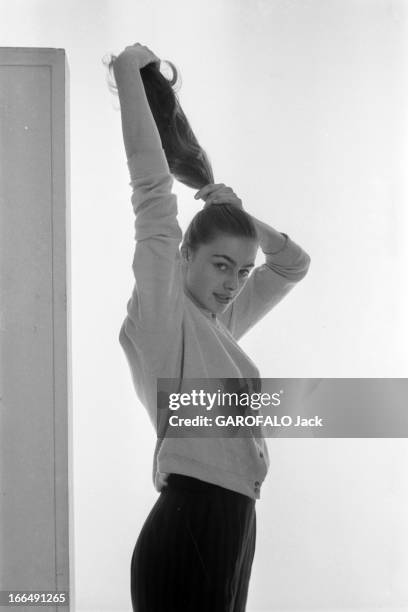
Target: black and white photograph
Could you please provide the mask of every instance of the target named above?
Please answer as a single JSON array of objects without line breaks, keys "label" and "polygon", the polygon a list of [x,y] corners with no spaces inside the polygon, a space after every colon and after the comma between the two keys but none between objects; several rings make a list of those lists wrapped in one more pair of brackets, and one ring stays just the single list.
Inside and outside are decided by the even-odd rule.
[{"label": "black and white photograph", "polygon": [[408,73],[408,5],[406,0],[63,0],[0,0],[0,609],[85,612],[408,612],[408,218],[407,207]]}]

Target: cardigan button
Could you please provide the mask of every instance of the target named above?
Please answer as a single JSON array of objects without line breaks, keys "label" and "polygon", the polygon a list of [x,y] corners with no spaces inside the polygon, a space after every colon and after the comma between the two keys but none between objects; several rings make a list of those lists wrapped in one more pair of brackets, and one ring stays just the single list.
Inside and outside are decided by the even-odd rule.
[{"label": "cardigan button", "polygon": [[262,452],[260,452],[260,457],[263,458],[263,456],[264,456]]},{"label": "cardigan button", "polygon": [[255,481],[254,485],[255,483],[255,488],[259,488],[260,484],[260,482],[259,481]]}]

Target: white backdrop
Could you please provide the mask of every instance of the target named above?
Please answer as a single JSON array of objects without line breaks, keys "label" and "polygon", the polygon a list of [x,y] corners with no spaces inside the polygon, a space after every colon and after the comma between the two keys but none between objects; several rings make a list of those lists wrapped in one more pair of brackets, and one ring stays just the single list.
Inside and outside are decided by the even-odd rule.
[{"label": "white backdrop", "polygon": [[[406,187],[407,97],[406,2],[385,0],[266,0],[95,1],[14,0],[2,3],[1,45],[65,48],[71,73],[71,163],[73,334],[73,382],[75,421],[75,573],[77,610],[130,610],[130,560],[137,535],[157,496],[150,478],[155,437],[146,413],[136,398],[118,335],[132,287],[133,217],[117,100],[108,92],[101,57],[138,41],[149,46],[158,56],[172,60],[182,72],[180,100],[198,138],[212,160],[216,181],[232,186],[251,213],[289,235],[307,250],[313,259],[307,278],[241,343],[266,377],[406,377],[408,372],[407,287],[406,279],[408,224],[405,206]],[[270,440],[271,469],[257,505],[258,536],[247,610],[374,608],[391,609],[408,604],[407,571],[407,445],[405,440],[283,440]],[[200,204],[193,200],[193,191],[175,183],[183,229]]]}]

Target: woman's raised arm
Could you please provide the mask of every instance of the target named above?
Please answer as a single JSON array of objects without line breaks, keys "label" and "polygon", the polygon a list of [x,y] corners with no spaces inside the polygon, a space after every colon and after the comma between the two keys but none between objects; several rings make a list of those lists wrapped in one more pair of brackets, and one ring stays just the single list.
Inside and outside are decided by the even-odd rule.
[{"label": "woman's raised arm", "polygon": [[177,220],[177,197],[172,192],[173,179],[154,118],[150,109],[140,71],[146,64],[158,60],[147,48],[138,44],[127,48],[115,60],[113,68],[120,101],[123,135],[132,190],[131,200],[135,216],[135,233],[136,245],[132,267],[135,279],[132,295],[127,305],[127,316],[122,327],[120,337],[122,343],[128,346],[130,341],[146,354],[151,354],[151,362],[164,353],[170,333],[178,330],[181,325],[183,295],[181,277],[179,245],[183,236]]},{"label": "woman's raised arm", "polygon": [[259,241],[259,245],[265,256],[265,262],[254,269],[242,291],[230,308],[230,312],[225,313],[226,323],[235,338],[239,339],[284,298],[307,273],[310,265],[310,256],[297,244],[285,234],[279,232],[267,224],[251,216],[257,230]]},{"label": "woman's raised arm", "polygon": [[162,148],[159,132],[149,106],[140,71],[146,64],[152,61],[160,61],[154,54],[141,45],[137,44],[125,49],[114,61],[113,68],[120,102],[123,136],[126,153],[128,159],[137,152],[147,147],[153,149]]},{"label": "woman's raised arm", "polygon": [[[250,215],[255,226],[259,241],[259,245],[265,256],[265,263],[258,266],[253,270],[241,292],[220,318],[236,339],[240,339],[244,334],[264,316],[306,275],[310,264],[310,257],[305,251],[285,234],[278,231],[269,225]],[[242,201],[231,188],[222,184],[208,184],[195,194],[195,198],[203,198],[206,202],[205,207],[219,204],[226,203],[242,208]]]}]

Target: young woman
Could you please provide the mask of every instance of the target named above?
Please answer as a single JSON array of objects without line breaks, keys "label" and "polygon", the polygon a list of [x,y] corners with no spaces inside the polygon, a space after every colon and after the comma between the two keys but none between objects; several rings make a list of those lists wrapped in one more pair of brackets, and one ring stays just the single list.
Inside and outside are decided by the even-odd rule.
[{"label": "young woman", "polygon": [[[243,210],[242,203],[230,187],[214,181],[209,159],[198,143],[172,89],[176,79],[169,80],[159,71],[160,61],[147,47],[137,43],[110,60],[120,101],[123,135],[133,192],[131,199],[135,214],[136,245],[133,266],[135,284],[119,337],[128,361],[137,393],[148,412],[153,425],[157,429],[157,377],[182,381],[189,378],[239,380],[250,391],[257,387],[260,372],[236,342],[257,322],[307,273],[309,256],[291,239]],[[164,436],[157,439],[153,465],[153,481],[160,495],[145,522],[134,549],[131,564],[131,593],[133,610],[140,612],[241,612],[245,610],[256,536],[255,504],[270,463],[264,438],[246,437],[177,438]],[[177,197],[172,192],[173,176],[185,184],[199,190],[195,197],[205,200],[205,206],[193,218],[183,238],[177,219]],[[265,255],[265,264],[254,266],[258,245]]]}]

